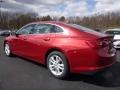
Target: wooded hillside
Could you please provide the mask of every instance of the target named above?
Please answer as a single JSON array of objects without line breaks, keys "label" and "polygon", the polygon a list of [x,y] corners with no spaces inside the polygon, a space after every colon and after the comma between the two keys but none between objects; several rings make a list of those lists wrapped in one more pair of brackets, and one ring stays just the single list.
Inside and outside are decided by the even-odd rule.
[{"label": "wooded hillside", "polygon": [[80,24],[84,26],[89,27],[94,29],[97,28],[101,29],[114,28],[120,28],[120,13],[116,13],[100,14],[102,15],[97,14],[92,16],[82,17],[83,18],[79,17],[63,17],[65,16],[59,17],[55,17],[54,15],[54,17],[49,15],[47,16],[37,16],[37,14],[33,13],[24,14],[14,13],[3,12],[1,16],[0,17],[0,28],[3,29],[17,29],[28,23],[38,21],[64,21],[66,20],[70,22],[68,23],[73,23]]}]

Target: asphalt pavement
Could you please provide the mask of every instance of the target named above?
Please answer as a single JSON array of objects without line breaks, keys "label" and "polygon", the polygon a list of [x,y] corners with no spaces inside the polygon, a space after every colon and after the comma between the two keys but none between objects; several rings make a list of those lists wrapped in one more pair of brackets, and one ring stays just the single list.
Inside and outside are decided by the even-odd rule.
[{"label": "asphalt pavement", "polygon": [[66,80],[60,80],[53,77],[43,65],[33,62],[30,61],[16,56],[14,57],[8,57],[4,55],[3,48],[3,39],[5,38],[0,37],[0,90],[120,90],[120,52],[118,49],[117,54],[117,61],[109,70],[104,73],[100,74],[96,73],[98,74],[73,74]]}]

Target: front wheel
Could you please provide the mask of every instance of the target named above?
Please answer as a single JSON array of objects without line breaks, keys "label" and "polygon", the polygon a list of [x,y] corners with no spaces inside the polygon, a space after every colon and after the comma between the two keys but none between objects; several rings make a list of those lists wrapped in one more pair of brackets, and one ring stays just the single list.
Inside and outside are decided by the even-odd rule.
[{"label": "front wheel", "polygon": [[12,56],[12,51],[11,53],[10,47],[8,43],[5,43],[4,46],[4,51],[7,56]]},{"label": "front wheel", "polygon": [[60,79],[63,79],[67,77],[69,72],[69,69],[67,60],[63,53],[56,51],[54,51],[50,53],[47,58],[47,66],[51,74],[56,77]]}]

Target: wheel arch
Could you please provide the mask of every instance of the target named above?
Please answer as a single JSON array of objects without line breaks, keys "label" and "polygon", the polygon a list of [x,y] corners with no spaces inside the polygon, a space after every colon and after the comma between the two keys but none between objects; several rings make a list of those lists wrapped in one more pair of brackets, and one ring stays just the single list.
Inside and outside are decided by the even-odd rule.
[{"label": "wheel arch", "polygon": [[45,65],[47,65],[47,57],[51,52],[56,51],[63,53],[66,59],[69,66],[70,68],[70,62],[69,62],[66,54],[65,51],[61,50],[63,49],[57,48],[52,48],[48,50],[45,55]]},{"label": "wheel arch", "polygon": [[4,48],[4,46],[7,41],[8,40],[4,40],[3,46]]}]

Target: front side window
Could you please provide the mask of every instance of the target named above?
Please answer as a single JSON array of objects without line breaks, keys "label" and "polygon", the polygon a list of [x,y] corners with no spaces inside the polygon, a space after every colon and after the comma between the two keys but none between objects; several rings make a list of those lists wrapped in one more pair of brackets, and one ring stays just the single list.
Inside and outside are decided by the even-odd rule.
[{"label": "front side window", "polygon": [[29,25],[22,28],[15,33],[22,35],[23,34],[31,34],[31,32],[34,28],[35,24],[31,24],[33,25]]}]

